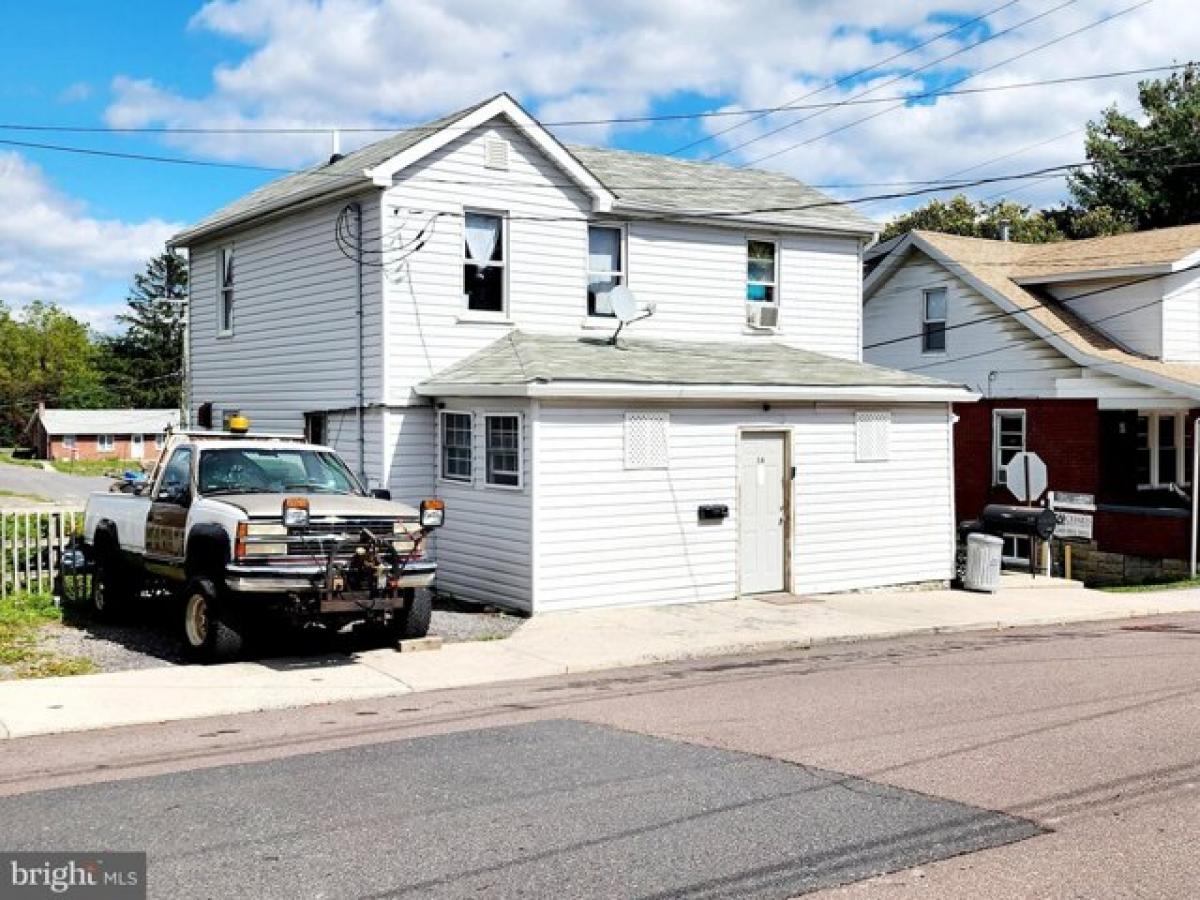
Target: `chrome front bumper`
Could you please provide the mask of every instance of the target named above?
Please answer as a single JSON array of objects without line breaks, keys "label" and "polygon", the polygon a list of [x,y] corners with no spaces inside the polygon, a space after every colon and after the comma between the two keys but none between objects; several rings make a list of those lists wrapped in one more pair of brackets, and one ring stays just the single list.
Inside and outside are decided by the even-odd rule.
[{"label": "chrome front bumper", "polygon": [[[326,571],[323,566],[252,566],[233,564],[226,567],[225,584],[228,589],[237,592],[260,593],[305,593],[324,590]],[[409,562],[396,586],[401,589],[431,587],[436,574],[436,563],[431,561]]]}]

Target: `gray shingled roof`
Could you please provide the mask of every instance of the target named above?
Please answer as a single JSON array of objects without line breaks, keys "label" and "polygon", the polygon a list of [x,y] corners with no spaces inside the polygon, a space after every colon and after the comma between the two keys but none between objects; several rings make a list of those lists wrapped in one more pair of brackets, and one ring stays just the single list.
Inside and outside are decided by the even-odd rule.
[{"label": "gray shingled roof", "polygon": [[[807,207],[747,215],[739,218],[770,224],[871,233],[879,229],[871,220],[790,176],[763,170],[734,168],[725,164],[685,161],[664,156],[601,148],[569,147],[569,151],[620,200],[617,205],[666,213],[713,211],[729,212],[776,207]],[[372,183],[363,173],[409,148],[436,130],[449,126],[496,98],[492,97],[421,126],[403,131],[367,145],[336,160],[272,181],[222,208],[171,238],[171,245],[184,246],[202,234],[253,219],[258,214],[345,189],[368,188]],[[688,186],[689,190],[655,190]],[[707,190],[690,190],[699,185]]]},{"label": "gray shingled roof", "polygon": [[429,378],[422,386],[522,386],[535,383],[572,382],[601,382],[633,384],[783,386],[790,387],[955,387],[945,381],[828,356],[775,343],[709,343],[621,338],[619,348],[607,343],[607,337],[581,338],[535,334],[514,330],[484,349]]},{"label": "gray shingled roof", "polygon": [[871,232],[879,230],[876,224],[856,211],[790,176],[777,172],[748,168],[735,168],[726,164],[681,160],[665,156],[603,148],[569,146],[570,152],[624,204],[666,212],[739,211],[762,209],[775,210],[738,217],[791,226]]},{"label": "gray shingled roof", "polygon": [[39,414],[43,428],[50,435],[77,434],[115,434],[162,433],[170,427],[178,427],[180,420],[180,410],[173,409],[43,409]]}]

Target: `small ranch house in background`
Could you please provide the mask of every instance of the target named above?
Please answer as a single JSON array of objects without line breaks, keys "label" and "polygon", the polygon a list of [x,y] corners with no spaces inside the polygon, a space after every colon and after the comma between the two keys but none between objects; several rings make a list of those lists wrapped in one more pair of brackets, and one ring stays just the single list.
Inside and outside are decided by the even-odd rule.
[{"label": "small ranch house in background", "polygon": [[[190,401],[193,412],[207,403],[215,423],[239,409],[263,429],[306,433],[342,451],[370,483],[409,501],[436,494],[447,503],[446,525],[438,533],[439,589],[469,599],[534,610],[615,604],[693,601],[781,591],[812,592],[952,578],[954,554],[950,403],[970,401],[970,392],[935,379],[866,365],[861,360],[861,255],[877,228],[852,210],[781,174],[562,144],[505,94],[267,185],[176,236],[174,244],[188,249],[191,276]],[[610,341],[617,325],[609,293],[620,284],[655,312]]]},{"label": "small ranch house in background", "polygon": [[52,460],[113,459],[154,461],[163,447],[163,435],[170,427],[179,427],[180,411],[168,409],[98,409],[88,410],[39,408],[31,422],[33,451],[38,458]]},{"label": "small ranch house in background", "polygon": [[[865,284],[864,335],[866,360],[964,384],[984,397],[979,403],[956,407],[955,449],[958,516],[973,518],[987,502],[1013,502],[1004,485],[1004,464],[1021,449],[1036,452],[1047,462],[1050,490],[1066,497],[1079,543],[1073,546],[1074,574],[1096,581],[1134,580],[1186,571],[1190,555],[1193,421],[1200,402],[1200,225],[1087,240],[1034,246],[913,231],[875,265]],[[1026,544],[1010,539],[1007,555],[1020,558],[1029,552]]]}]

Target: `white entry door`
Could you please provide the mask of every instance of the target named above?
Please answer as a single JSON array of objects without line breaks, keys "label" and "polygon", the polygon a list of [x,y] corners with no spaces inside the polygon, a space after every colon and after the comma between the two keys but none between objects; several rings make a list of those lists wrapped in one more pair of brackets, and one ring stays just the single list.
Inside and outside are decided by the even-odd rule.
[{"label": "white entry door", "polygon": [[131,434],[130,443],[130,458],[135,459],[142,459],[144,452],[144,440],[142,434]]},{"label": "white entry door", "polygon": [[783,591],[785,587],[785,563],[786,517],[785,486],[786,434],[777,432],[761,433],[747,432],[740,436],[738,452],[738,522],[740,593],[747,594]]}]

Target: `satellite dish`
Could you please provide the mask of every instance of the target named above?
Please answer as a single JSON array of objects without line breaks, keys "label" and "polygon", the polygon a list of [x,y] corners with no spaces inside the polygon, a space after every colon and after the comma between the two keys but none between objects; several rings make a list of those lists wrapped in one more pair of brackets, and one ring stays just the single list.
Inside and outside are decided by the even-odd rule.
[{"label": "satellite dish", "polygon": [[609,300],[612,311],[622,324],[631,323],[638,315],[638,304],[632,291],[626,285],[617,285],[609,294]]}]

